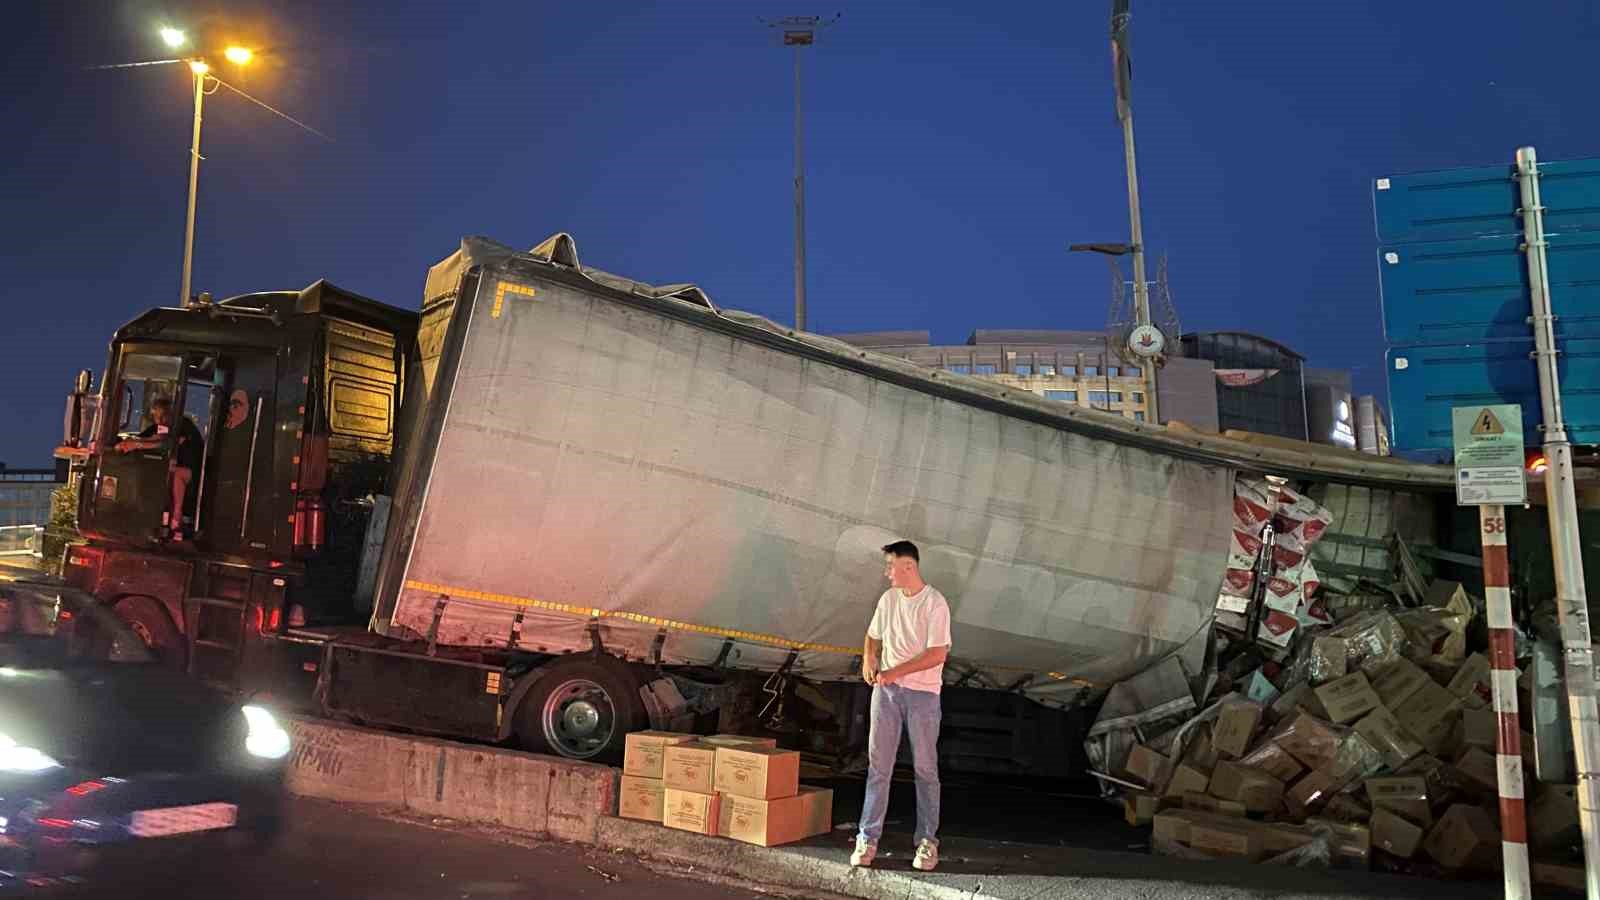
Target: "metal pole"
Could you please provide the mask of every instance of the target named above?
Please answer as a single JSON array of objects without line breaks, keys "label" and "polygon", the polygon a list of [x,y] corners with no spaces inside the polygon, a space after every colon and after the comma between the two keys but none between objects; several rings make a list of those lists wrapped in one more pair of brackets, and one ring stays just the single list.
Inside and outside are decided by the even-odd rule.
[{"label": "metal pole", "polygon": [[806,329],[806,254],[805,231],[805,197],[801,92],[802,88],[801,69],[801,54],[804,44],[797,43],[794,47],[794,85],[795,101],[794,124],[794,161],[795,167],[794,184],[795,218],[794,250],[795,258],[794,286],[795,298],[795,329],[802,331]]},{"label": "metal pole", "polygon": [[1519,713],[1517,703],[1515,633],[1510,597],[1509,563],[1504,505],[1480,505],[1480,526],[1491,673],[1492,701],[1497,723],[1496,736],[1497,769],[1505,896],[1509,900],[1523,900],[1531,895]]},{"label": "metal pole", "polygon": [[1575,748],[1579,814],[1585,854],[1587,898],[1600,900],[1600,728],[1595,695],[1594,664],[1579,534],[1571,450],[1562,408],[1547,269],[1542,205],[1535,148],[1523,147],[1516,153],[1529,281],[1544,434],[1544,451],[1548,464],[1545,481],[1557,597],[1557,612],[1562,639],[1566,690]]},{"label": "metal pole", "polygon": [[[1135,316],[1136,325],[1151,325],[1149,297],[1145,266],[1132,115],[1130,104],[1122,118],[1131,234]],[[1156,424],[1161,422],[1159,413],[1155,364],[1153,359],[1142,358],[1139,363],[1146,391],[1147,410],[1149,421]],[[1177,335],[1170,335],[1167,340],[1175,340]]]},{"label": "metal pole", "polygon": [[200,146],[205,74],[197,71],[194,75],[195,87],[193,129],[188,194],[180,306],[187,306],[191,296],[191,276],[198,173],[200,158]]}]

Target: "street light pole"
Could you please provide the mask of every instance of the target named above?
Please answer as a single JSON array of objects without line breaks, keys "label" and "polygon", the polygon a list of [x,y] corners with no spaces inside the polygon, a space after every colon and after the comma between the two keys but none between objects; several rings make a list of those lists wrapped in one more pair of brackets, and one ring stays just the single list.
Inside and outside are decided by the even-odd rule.
[{"label": "street light pole", "polygon": [[794,40],[794,93],[795,97],[794,120],[794,187],[795,219],[794,250],[795,262],[794,283],[795,327],[797,331],[804,331],[806,326],[806,268],[805,201],[803,147],[801,48],[810,44],[813,39],[812,32],[807,31],[805,41]]},{"label": "street light pole", "polygon": [[[1130,26],[1129,0],[1113,0],[1111,16],[1111,44],[1118,117],[1122,127],[1129,208],[1131,252],[1132,256],[1135,326],[1151,326],[1148,284],[1146,275],[1131,102],[1131,66],[1129,62]],[[1146,392],[1147,412],[1150,421],[1160,423],[1155,358],[1140,355],[1140,368]],[[1175,339],[1177,335],[1170,335],[1167,340]]]},{"label": "street light pole", "polygon": [[187,306],[191,297],[191,280],[199,163],[204,91],[204,84],[208,68],[204,62],[192,61],[189,65],[194,77],[194,110],[185,235],[180,306]]}]

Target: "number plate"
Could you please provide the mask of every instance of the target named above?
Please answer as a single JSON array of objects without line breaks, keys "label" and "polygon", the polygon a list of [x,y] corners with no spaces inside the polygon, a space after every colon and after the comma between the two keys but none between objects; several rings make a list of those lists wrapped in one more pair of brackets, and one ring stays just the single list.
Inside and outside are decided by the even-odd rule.
[{"label": "number plate", "polygon": [[235,826],[237,819],[237,806],[226,803],[208,803],[197,805],[137,811],[132,814],[129,832],[138,837],[158,837],[229,828]]}]

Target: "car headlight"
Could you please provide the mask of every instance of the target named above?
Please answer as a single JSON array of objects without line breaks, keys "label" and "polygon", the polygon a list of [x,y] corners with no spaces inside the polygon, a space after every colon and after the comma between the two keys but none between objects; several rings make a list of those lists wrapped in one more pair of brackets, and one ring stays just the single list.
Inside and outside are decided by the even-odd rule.
[{"label": "car headlight", "polygon": [[280,759],[287,755],[291,748],[291,740],[286,730],[281,727],[273,715],[264,708],[252,705],[246,705],[241,710],[247,722],[248,730],[245,744],[247,752],[254,756],[265,759]]},{"label": "car headlight", "polygon": [[4,734],[0,734],[0,771],[31,773],[59,767],[60,763],[36,748],[21,746],[15,740]]}]

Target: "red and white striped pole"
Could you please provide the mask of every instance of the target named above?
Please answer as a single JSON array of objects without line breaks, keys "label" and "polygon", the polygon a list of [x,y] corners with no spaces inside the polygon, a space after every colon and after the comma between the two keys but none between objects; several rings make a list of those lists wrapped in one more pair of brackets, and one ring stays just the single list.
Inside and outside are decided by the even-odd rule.
[{"label": "red and white striped pole", "polygon": [[1496,743],[1500,820],[1501,826],[1505,895],[1508,900],[1526,900],[1531,894],[1521,750],[1521,731],[1518,711],[1515,639],[1509,587],[1509,566],[1504,505],[1484,505],[1479,506],[1493,706],[1497,720]]}]

